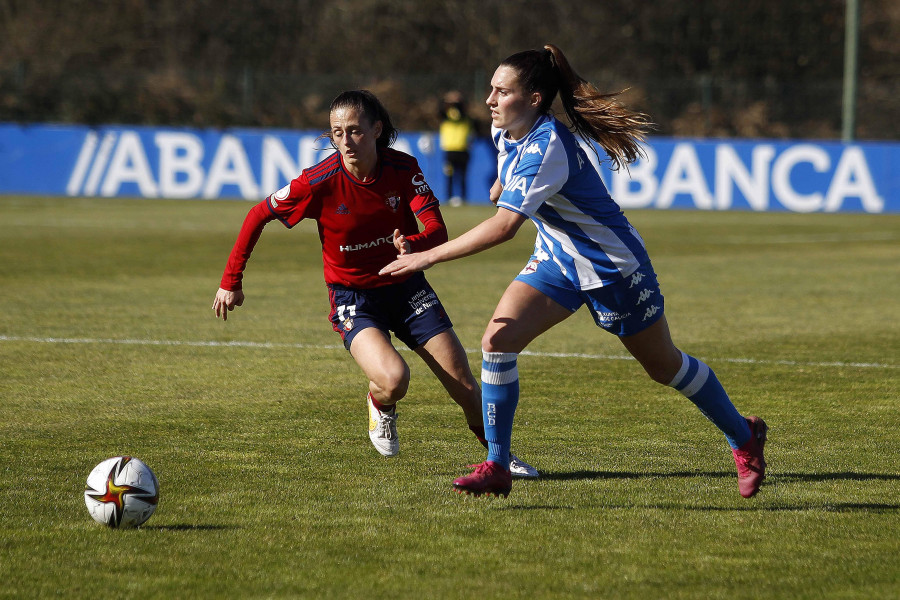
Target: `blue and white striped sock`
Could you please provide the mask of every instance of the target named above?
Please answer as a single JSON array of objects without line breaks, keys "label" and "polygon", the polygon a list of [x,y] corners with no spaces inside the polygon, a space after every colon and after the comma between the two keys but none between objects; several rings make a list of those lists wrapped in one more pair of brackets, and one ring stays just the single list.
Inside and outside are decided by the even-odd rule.
[{"label": "blue and white striped sock", "polygon": [[679,391],[693,402],[707,418],[721,430],[732,448],[738,448],[750,439],[751,433],[746,420],[736,409],[713,371],[703,362],[682,352],[683,364],[675,377],[668,385]]},{"label": "blue and white striped sock", "polygon": [[513,421],[519,398],[519,385],[517,365],[517,353],[483,352],[483,359],[481,376],[482,384],[482,408],[485,430],[485,437],[488,443],[488,459],[508,468]]}]

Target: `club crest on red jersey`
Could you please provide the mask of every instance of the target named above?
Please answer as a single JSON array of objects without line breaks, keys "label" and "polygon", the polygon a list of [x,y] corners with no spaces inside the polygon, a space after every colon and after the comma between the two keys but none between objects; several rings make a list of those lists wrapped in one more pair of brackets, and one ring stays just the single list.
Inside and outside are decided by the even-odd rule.
[{"label": "club crest on red jersey", "polygon": [[400,205],[401,200],[399,195],[396,194],[396,192],[389,192],[389,194],[385,200],[386,205],[393,211],[396,212]]}]

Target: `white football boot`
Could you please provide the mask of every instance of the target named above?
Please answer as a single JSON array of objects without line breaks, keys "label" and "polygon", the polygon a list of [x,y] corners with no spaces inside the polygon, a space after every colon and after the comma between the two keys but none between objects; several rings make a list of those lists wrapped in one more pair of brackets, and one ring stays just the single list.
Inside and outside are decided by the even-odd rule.
[{"label": "white football boot", "polygon": [[373,405],[370,393],[367,397],[368,412],[369,416],[368,422],[369,436],[372,443],[379,453],[387,457],[395,457],[399,452],[399,443],[396,423],[397,415],[395,406],[390,412],[381,412]]},{"label": "white football boot", "polygon": [[510,460],[509,467],[512,477],[519,478],[537,478],[540,476],[539,471],[529,464],[519,458],[510,452]]}]

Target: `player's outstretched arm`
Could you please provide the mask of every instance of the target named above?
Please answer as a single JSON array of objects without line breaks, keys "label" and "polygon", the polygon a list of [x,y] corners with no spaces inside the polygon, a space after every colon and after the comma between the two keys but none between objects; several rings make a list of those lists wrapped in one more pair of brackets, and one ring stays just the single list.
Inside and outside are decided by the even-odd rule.
[{"label": "player's outstretched arm", "polygon": [[525,216],[510,210],[500,209],[495,215],[456,238],[426,251],[402,255],[379,271],[379,275],[403,275],[427,269],[435,264],[471,255],[512,239],[522,224],[527,220]]},{"label": "player's outstretched arm", "polygon": [[219,288],[216,294],[212,307],[215,312],[217,318],[221,317],[223,321],[227,321],[227,316],[228,312],[233,310],[237,306],[241,306],[244,301],[244,294],[242,290],[238,290],[232,291]]}]

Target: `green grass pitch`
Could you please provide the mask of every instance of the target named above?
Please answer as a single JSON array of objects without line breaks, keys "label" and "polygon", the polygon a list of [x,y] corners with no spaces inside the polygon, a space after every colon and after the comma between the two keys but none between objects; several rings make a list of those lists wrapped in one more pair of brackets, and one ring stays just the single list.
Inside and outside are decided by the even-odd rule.
[{"label": "green grass pitch", "polygon": [[[628,215],[644,237],[660,277],[676,345],[710,363],[742,413],[763,415],[770,426],[769,477],[756,499],[738,496],[733,459],[722,436],[684,397],[649,380],[613,337],[596,329],[585,309],[538,340],[519,361],[522,390],[513,449],[545,474],[539,481],[516,482],[508,500],[464,498],[450,491],[451,480],[485,457],[455,406],[416,355],[406,352],[414,380],[400,408],[401,455],[388,461],[376,453],[366,437],[365,380],[330,328],[317,234],[311,222],[288,231],[275,222],[267,226],[245,275],[246,304],[222,324],[210,309],[220,274],[249,203],[5,197],[0,206],[0,598],[471,598],[900,598],[900,216],[632,211]],[[533,236],[528,225],[512,243],[427,272],[451,316],[478,374],[480,333],[503,290],[529,256]],[[122,453],[139,457],[154,469],[162,485],[158,511],[141,530],[113,531],[92,522],[83,503],[84,480],[97,462]],[[445,209],[452,236],[490,215],[491,206]]]}]

